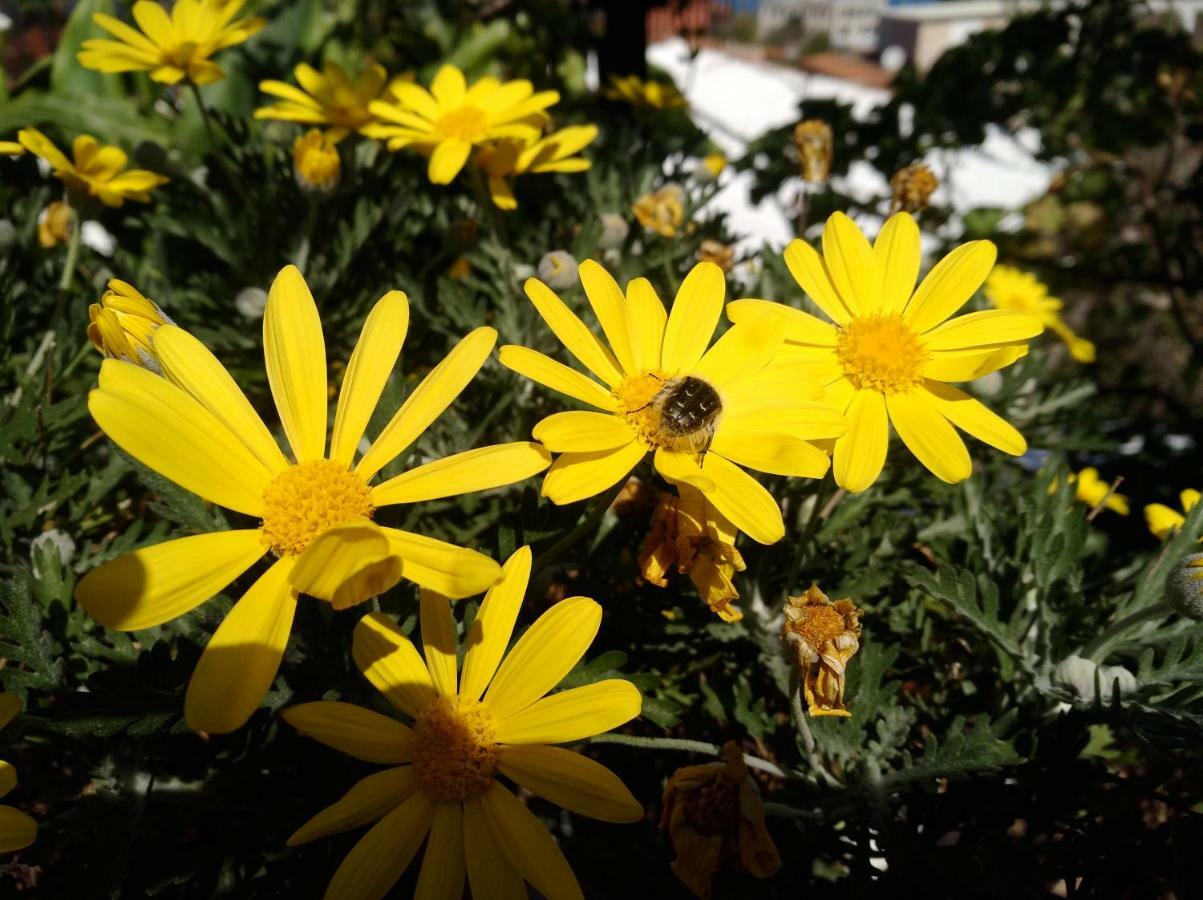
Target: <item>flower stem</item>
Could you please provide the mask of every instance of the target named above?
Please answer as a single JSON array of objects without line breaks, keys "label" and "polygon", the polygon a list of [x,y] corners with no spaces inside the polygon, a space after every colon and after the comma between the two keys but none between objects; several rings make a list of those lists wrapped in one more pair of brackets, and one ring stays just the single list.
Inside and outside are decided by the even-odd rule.
[{"label": "flower stem", "polygon": [[206,131],[211,148],[216,149],[217,145],[215,133],[210,116],[199,89],[195,82],[188,80],[188,84],[193,94]]},{"label": "flower stem", "polygon": [[[590,743],[607,743],[662,750],[672,750],[716,756],[721,755],[721,748],[717,745],[705,742],[685,739],[645,737],[614,733],[607,733],[590,737]],[[782,769],[769,761],[743,753],[744,763],[750,768],[759,770],[775,777],[794,780],[800,777]]]},{"label": "flower stem", "polygon": [[78,212],[72,217],[71,230],[68,242],[67,253],[60,279],[59,286],[62,291],[70,290],[78,261],[81,238],[82,223]]},{"label": "flower stem", "polygon": [[1082,650],[1082,656],[1093,661],[1098,662],[1105,658],[1107,652],[1120,636],[1134,626],[1150,620],[1162,618],[1171,613],[1173,608],[1168,602],[1162,601],[1135,612],[1118,620],[1111,625]]}]

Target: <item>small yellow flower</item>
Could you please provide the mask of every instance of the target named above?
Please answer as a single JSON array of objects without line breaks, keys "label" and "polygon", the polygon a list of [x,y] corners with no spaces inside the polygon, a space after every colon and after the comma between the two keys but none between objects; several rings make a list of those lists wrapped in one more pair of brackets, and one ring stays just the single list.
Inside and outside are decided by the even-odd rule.
[{"label": "small yellow flower", "polygon": [[697,258],[699,262],[709,261],[715,263],[725,272],[730,272],[734,265],[734,248],[715,240],[707,239],[702,242],[697,253]]},{"label": "small yellow flower", "polygon": [[910,213],[917,213],[927,208],[931,196],[939,185],[939,180],[929,167],[921,163],[913,163],[899,170],[891,177],[890,184],[893,194],[893,212],[904,211]]},{"label": "small yellow flower", "polygon": [[700,171],[705,173],[709,180],[717,179],[726,168],[728,163],[727,157],[722,152],[714,152],[707,155],[702,159],[702,163]]},{"label": "small yellow flower", "polygon": [[126,199],[148,203],[150,190],[167,183],[168,178],[146,170],[125,170],[128,156],[116,146],[102,145],[90,135],[78,135],[73,144],[73,161],[69,159],[43,133],[31,128],[20,130],[18,137],[22,145],[49,164],[54,175],[64,182],[69,194],[73,195],[78,205],[87,197],[95,197],[108,206],[121,207]]},{"label": "small yellow flower", "polygon": [[303,189],[322,192],[328,192],[338,184],[340,173],[340,159],[337,147],[319,130],[315,128],[295,139],[293,148],[294,174],[297,182]]},{"label": "small yellow flower", "polygon": [[337,63],[326,62],[320,72],[304,62],[293,69],[299,88],[277,80],[263,80],[258,87],[262,92],[278,98],[278,102],[255,110],[254,118],[284,121],[324,127],[326,139],[332,144],[376,121],[368,106],[382,97],[388,80],[386,69],[377,64],[367,64],[353,81]]},{"label": "small yellow flower", "polygon": [[989,241],[973,241],[953,249],[915,288],[921,257],[919,228],[909,213],[897,213],[887,221],[872,246],[848,216],[837,212],[828,219],[822,238],[823,257],[802,240],[793,240],[785,251],[785,262],[795,280],[835,325],[796,309],[760,300],[738,300],[728,305],[728,316],[737,324],[775,316],[787,339],[781,355],[807,367],[826,389],[826,402],[847,413],[850,430],[834,444],[833,470],[839,486],[856,493],[874,484],[885,463],[891,423],[907,448],[937,477],[952,484],[971,475],[972,461],[956,427],[1006,453],[1018,456],[1026,452],[1026,440],[1009,424],[949,382],[970,381],[1013,363],[1027,353],[1027,342],[1043,330],[1038,318],[1014,310],[988,310],[951,318],[981,286],[994,263],[996,250]]},{"label": "small yellow flower", "polygon": [[684,203],[684,192],[680,185],[670,182],[658,190],[639,197],[632,206],[632,212],[641,226],[666,238],[675,237],[685,220]]},{"label": "small yellow flower", "polygon": [[528,144],[534,143],[548,118],[545,110],[560,99],[556,91],[535,92],[529,80],[503,82],[488,76],[468,85],[462,71],[451,65],[444,65],[435,76],[429,91],[414,83],[394,81],[389,89],[394,101],[380,100],[371,103],[368,108],[379,121],[364,127],[361,133],[372,138],[387,140],[389,149],[394,151],[410,147],[429,154],[428,177],[433,184],[449,184],[468,161],[472,149],[494,141],[509,138]]},{"label": "small yellow flower", "polygon": [[24,146],[19,142],[7,141],[0,141],[0,155],[4,155],[12,157],[17,157],[25,154],[26,150]]},{"label": "small yellow flower", "polygon": [[408,299],[398,290],[384,295],[370,312],[344,373],[329,441],[326,350],[318,308],[298,269],[283,268],[271,287],[262,327],[268,380],[293,457],[288,459],[229,373],[200,341],[176,325],[160,325],[150,341],[165,378],[119,360],[105,360],[87,406],[98,426],[130,456],[200,497],[258,520],[259,526],[194,535],[141,548],[98,566],[79,581],[74,595],[87,612],[106,627],[131,631],[157,626],[189,612],[231,583],[266,554],[272,563],[229,612],[210,640],[191,679],[185,702],[185,719],[195,731],[226,733],[246,723],[275,679],[301,592],[343,609],[385,591],[402,577],[452,598],[477,594],[497,579],[499,564],[479,552],[374,522],[378,507],[418,503],[507,485],[547,469],[550,455],[536,443],[518,442],[484,447],[425,463],[375,485],[371,482],[381,469],[406,451],[461,393],[490,355],[497,333],[487,326],[472,331],[423,380],[360,456],[361,440],[401,351],[409,320]]},{"label": "small yellow flower", "polygon": [[[1087,467],[1075,474],[1071,473],[1068,479],[1070,483],[1075,485],[1075,498],[1092,509],[1100,505],[1121,515],[1128,515],[1130,511],[1129,498],[1114,491],[1113,487],[1118,485],[1118,481],[1113,484],[1103,481],[1099,476],[1098,470],[1093,467]],[[1055,490],[1055,482],[1050,489]]]},{"label": "small yellow flower", "polygon": [[702,900],[710,900],[712,893],[711,879],[721,866],[727,865],[762,879],[772,876],[781,866],[779,853],[767,829],[763,804],[755,781],[750,777],[738,746],[729,740],[722,748],[724,761],[679,768],[669,777],[664,794],[664,807],[660,827],[668,831],[677,855],[670,867],[690,891]]},{"label": "small yellow flower", "polygon": [[738,531],[700,492],[682,483],[679,498],[667,493],[662,496],[652,515],[651,527],[641,550],[640,563],[642,574],[648,582],[660,587],[667,587],[667,574],[675,567],[680,574],[688,574],[702,598],[714,613],[727,622],[739,621],[743,614],[733,603],[740,595],[732,580],[733,574],[746,570],[743,558],[734,545]]},{"label": "small yellow flower", "polygon": [[1193,489],[1185,489],[1179,494],[1182,511],[1180,512],[1162,504],[1151,504],[1146,506],[1144,511],[1146,522],[1151,532],[1159,539],[1163,541],[1167,539],[1185,523],[1185,518],[1199,501],[1200,497],[1200,491]]},{"label": "small yellow flower", "polygon": [[154,350],[153,337],[158,328],[172,322],[158,306],[129,283],[112,278],[99,302],[89,305],[88,337],[95,348],[105,357],[134,363],[157,373],[162,371]]},{"label": "small yellow flower", "polygon": [[575,743],[623,724],[641,713],[642,697],[630,681],[611,679],[549,694],[585,654],[601,625],[602,607],[584,596],[562,600],[540,616],[506,654],[530,575],[532,554],[523,546],[506,562],[465,637],[462,666],[457,667],[457,629],[447,598],[425,590],[420,597],[421,650],[382,613],[371,613],[356,625],[351,653],[364,675],[413,725],[340,701],[318,701],[285,709],[283,717],[302,733],[361,760],[392,766],[359,781],[341,800],[316,815],[288,839],[291,846],[375,822],[337,868],[325,896],[366,900],[387,895],[426,841],[415,897],[461,898],[466,884],[474,897],[524,897],[527,883],[550,900],[582,897],[580,886],[556,843],[522,801],[498,781],[498,775],[574,813],[613,823],[631,823],[643,818],[643,808],[617,776],[588,757],[555,745]]},{"label": "small yellow flower", "polygon": [[832,602],[816,585],[812,585],[801,597],[788,597],[784,606],[782,637],[799,668],[803,693],[811,716],[851,717],[844,700],[846,666],[859,649],[862,630],[859,619],[862,614],[851,599],[846,598]]},{"label": "small yellow flower", "polygon": [[1072,357],[1079,362],[1090,363],[1096,360],[1096,349],[1093,343],[1076,335],[1063,320],[1060,314],[1063,301],[1049,295],[1047,287],[1031,274],[1012,267],[999,265],[994,268],[985,283],[985,294],[987,299],[995,308],[1017,310],[1035,316],[1066,345]]},{"label": "small yellow flower", "polygon": [[637,107],[661,110],[686,108],[689,103],[674,84],[655,80],[644,80],[635,75],[619,76],[611,75],[610,84],[604,95],[609,99],[623,101]]},{"label": "small yellow flower", "polygon": [[[37,823],[33,818],[11,806],[0,805],[0,853],[14,852],[26,848],[35,842],[37,834]],[[3,693],[0,696],[0,730],[8,725],[21,710],[22,706],[20,699],[13,694]],[[10,763],[0,760],[0,797],[4,797],[17,786],[17,774],[15,769]]]},{"label": "small yellow flower", "polygon": [[825,121],[815,119],[801,121],[794,129],[793,140],[800,159],[803,179],[808,182],[819,184],[825,182],[829,177],[833,153],[833,136],[831,128]]},{"label": "small yellow flower", "polygon": [[52,201],[42,213],[38,221],[37,232],[39,244],[43,249],[51,249],[59,243],[66,242],[70,237],[74,216],[72,209],[67,203],[60,201]]},{"label": "small yellow flower", "polygon": [[176,0],[169,16],[165,7],[151,0],[139,0],[131,8],[137,29],[111,16],[101,13],[93,14],[93,21],[118,39],[92,39],[84,41],[78,60],[84,67],[108,73],[135,71],[147,71],[153,80],[166,84],[175,84],[185,79],[197,85],[214,83],[225,77],[224,69],[208,58],[217,52],[245,41],[264,27],[267,22],[261,17],[234,18],[244,4],[244,0]]},{"label": "small yellow flower", "polygon": [[514,176],[530,173],[562,172],[566,173],[587,171],[591,165],[590,161],[577,155],[594,140],[598,132],[597,125],[567,127],[530,143],[516,138],[505,139],[491,143],[482,148],[476,156],[475,163],[487,176],[489,193],[495,205],[502,209],[514,210],[517,204],[508,180]]}]

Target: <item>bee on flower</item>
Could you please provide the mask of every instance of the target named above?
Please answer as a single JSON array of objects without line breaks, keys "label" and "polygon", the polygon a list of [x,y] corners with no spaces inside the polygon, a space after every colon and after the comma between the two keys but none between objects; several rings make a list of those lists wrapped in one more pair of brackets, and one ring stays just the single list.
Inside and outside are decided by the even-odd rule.
[{"label": "bee on flower", "polygon": [[799,596],[788,597],[784,606],[784,618],[781,636],[791,657],[799,672],[801,688],[811,716],[851,717],[844,699],[846,669],[849,661],[859,650],[862,630],[859,619],[862,613],[851,599],[845,598],[833,602],[815,584]]},{"label": "bee on flower", "polygon": [[264,80],[258,87],[264,93],[277,98],[277,102],[255,110],[255,119],[284,121],[322,127],[327,141],[334,145],[352,133],[360,131],[377,120],[369,108],[371,103],[384,96],[388,77],[386,70],[378,64],[367,64],[353,80],[339,64],[327,61],[320,72],[304,62],[293,70],[299,88],[277,80]]},{"label": "bee on flower", "polygon": [[639,223],[645,230],[654,232],[663,237],[670,238],[677,235],[685,219],[685,197],[683,188],[675,183],[670,183],[657,190],[640,196],[632,206],[632,212]]},{"label": "bee on flower", "polygon": [[994,308],[1017,310],[1038,317],[1047,329],[1057,336],[1066,346],[1072,358],[1081,363],[1093,363],[1096,358],[1096,349],[1093,343],[1075,334],[1060,315],[1063,304],[1061,300],[1049,295],[1047,287],[1033,275],[1012,267],[999,265],[992,270],[985,283],[985,296]]}]

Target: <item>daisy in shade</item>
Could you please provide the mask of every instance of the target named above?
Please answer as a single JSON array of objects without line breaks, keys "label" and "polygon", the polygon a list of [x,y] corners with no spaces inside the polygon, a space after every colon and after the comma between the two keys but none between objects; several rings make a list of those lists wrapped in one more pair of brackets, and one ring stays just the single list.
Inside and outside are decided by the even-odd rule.
[{"label": "daisy in shade", "polygon": [[422,652],[386,616],[374,612],[358,622],[352,656],[367,678],[414,724],[410,725],[356,706],[334,701],[307,703],[283,711],[284,718],[304,734],[361,760],[394,766],[360,780],[340,801],[315,816],[288,839],[291,846],[375,822],[339,866],[324,896],[341,900],[375,900],[388,893],[426,842],[414,896],[423,900],[461,900],[466,881],[474,897],[526,897],[525,881],[550,900],[582,898],[582,892],[569,865],[549,833],[499,776],[572,812],[609,822],[626,823],[642,819],[643,808],[614,774],[586,756],[554,745],[579,741],[619,726],[640,714],[642,698],[632,683],[617,678],[548,694],[585,654],[598,631],[602,610],[592,599],[573,596],[545,611],[505,655],[529,578],[532,555],[524,546],[507,561],[498,582],[490,589],[467,635],[462,670],[457,674],[457,630],[447,599],[424,591],[420,600]]},{"label": "daisy in shade", "polygon": [[169,14],[163,5],[151,0],[141,0],[133,4],[132,13],[138,29],[104,13],[93,14],[93,21],[117,39],[91,39],[83,42],[78,60],[84,67],[107,73],[148,71],[152,80],[170,85],[186,80],[198,86],[213,83],[225,78],[225,71],[208,57],[226,48],[244,42],[264,27],[267,21],[259,17],[235,19],[245,0],[176,0]]},{"label": "daisy in shade", "polygon": [[598,130],[595,125],[565,127],[530,144],[511,139],[496,142],[484,148],[476,155],[475,162],[487,175],[489,194],[497,207],[507,210],[517,209],[517,204],[508,180],[515,176],[532,173],[562,172],[566,173],[587,171],[591,165],[589,160],[577,155],[596,138]]},{"label": "daisy in shade", "polygon": [[287,457],[226,369],[193,335],[171,324],[159,325],[151,342],[164,376],[117,359],[106,360],[87,403],[92,416],[109,437],[128,454],[170,480],[212,502],[258,520],[257,526],[185,537],[125,554],[90,571],[78,584],[75,597],[92,616],[108,627],[132,632],[162,624],[196,608],[268,554],[272,563],[237,603],[213,635],[189,684],[184,715],[197,731],[228,732],[242,726],[275,679],[300,592],[344,609],[388,589],[403,577],[452,598],[484,591],[500,573],[498,564],[481,553],[373,522],[379,507],[422,502],[510,484],[546,469],[549,455],[537,444],[522,442],[483,447],[430,462],[373,485],[379,470],[404,453],[465,388],[492,351],[497,334],[484,326],[467,335],[418,386],[361,456],[359,444],[400,352],[409,319],[407,296],[394,290],[380,299],[368,316],[344,376],[328,444],[326,351],[317,307],[299,271],[289,265],[272,284],[264,317],[264,345],[268,380],[291,451]]},{"label": "daisy in shade", "polygon": [[167,183],[168,179],[151,171],[138,169],[126,170],[128,156],[116,146],[102,145],[93,137],[85,134],[74,138],[71,160],[42,133],[32,128],[20,130],[18,137],[22,146],[49,164],[53,174],[61,180],[77,205],[89,198],[96,198],[109,207],[121,207],[126,200],[149,202],[151,190]]},{"label": "daisy in shade", "polygon": [[[29,847],[36,839],[38,823],[30,816],[11,806],[0,805],[0,853],[14,852]],[[16,695],[4,693],[0,695],[0,729],[4,729],[21,710],[22,705],[20,700]],[[15,769],[10,763],[0,760],[0,798],[6,795],[17,786],[17,774]]]},{"label": "daisy in shade", "polygon": [[324,127],[327,140],[334,144],[376,120],[368,108],[371,102],[380,98],[388,79],[386,70],[378,64],[366,65],[353,81],[340,65],[326,61],[321,72],[304,62],[293,69],[299,88],[277,80],[265,80],[258,85],[261,91],[277,98],[277,102],[254,111],[254,118],[293,122]]},{"label": "daisy in shade", "polygon": [[499,139],[514,138],[525,144],[535,142],[547,117],[544,110],[560,100],[556,91],[535,92],[530,82],[525,80],[502,82],[492,77],[485,77],[468,86],[462,71],[451,65],[444,65],[435,76],[429,91],[416,84],[398,81],[389,86],[394,101],[381,100],[370,103],[370,112],[381,121],[362,129],[366,136],[387,141],[391,151],[412,147],[430,155],[428,178],[435,184],[449,184],[466,164],[473,149]]},{"label": "daisy in shade", "polygon": [[597,411],[558,412],[535,425],[535,438],[560,455],[544,478],[542,493],[559,505],[595,496],[625,478],[650,451],[656,469],[668,482],[693,484],[736,527],[760,543],[774,543],[785,534],[781,513],[772,497],[741,465],[771,474],[816,478],[828,471],[829,457],[809,441],[836,438],[847,429],[843,415],[815,401],[820,393],[805,366],[773,361],[781,345],[781,326],[775,318],[744,327],[734,327],[709,346],[723,309],[725,282],[721,268],[711,262],[698,263],[684,279],[669,315],[647,279],[633,279],[624,293],[602,265],[587,259],[578,269],[582,285],[607,341],[603,343],[544,283],[532,278],[525,283],[526,293],[554,335],[601,383],[526,347],[504,346],[501,363],[533,380],[591,406]]},{"label": "daisy in shade", "polygon": [[827,401],[847,412],[849,430],[835,442],[833,466],[836,483],[854,493],[870,487],[880,474],[886,458],[890,424],[921,463],[942,480],[955,484],[971,475],[972,463],[957,428],[1012,456],[1024,454],[1027,444],[1015,428],[951,383],[970,381],[1014,363],[1028,352],[1028,342],[1044,328],[1037,317],[1014,310],[988,310],[951,318],[983,284],[995,261],[996,249],[989,241],[972,241],[954,249],[915,287],[921,260],[920,231],[909,213],[898,213],[888,220],[872,246],[848,216],[837,212],[828,219],[822,237],[823,257],[802,240],[794,240],[785,250],[785,261],[795,280],[834,324],[788,306],[759,300],[738,300],[728,306],[728,316],[737,323],[776,321],[787,339],[781,356],[810,364],[826,391]]}]

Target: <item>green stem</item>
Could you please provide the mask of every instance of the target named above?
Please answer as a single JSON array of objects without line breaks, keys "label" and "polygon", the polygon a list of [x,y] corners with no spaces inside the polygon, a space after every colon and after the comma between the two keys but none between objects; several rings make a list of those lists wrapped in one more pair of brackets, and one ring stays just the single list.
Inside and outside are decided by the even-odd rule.
[{"label": "green stem", "polygon": [[311,249],[313,232],[316,223],[319,203],[313,191],[305,191],[307,203],[307,209],[306,220],[302,240],[297,253],[295,264],[298,270],[304,275]]},{"label": "green stem", "polygon": [[587,517],[567,534],[545,551],[538,555],[534,568],[535,572],[543,571],[558,561],[580,540],[588,535],[596,532],[605,514],[625,484],[625,478],[608,491],[597,497]]},{"label": "green stem", "polygon": [[[721,755],[721,748],[715,744],[687,739],[644,737],[615,733],[608,733],[590,737],[590,743],[606,743],[662,750],[671,750],[715,756]],[[745,764],[750,768],[758,770],[779,778],[795,780],[799,777],[784,770],[769,761],[742,753]]]},{"label": "green stem", "polygon": [[1085,658],[1098,662],[1105,658],[1107,652],[1120,636],[1134,626],[1150,620],[1162,618],[1170,614],[1174,608],[1167,602],[1163,601],[1137,611],[1116,621],[1083,649],[1082,654]]},{"label": "green stem", "polygon": [[812,769],[824,784],[830,787],[841,787],[839,781],[826,769],[807,719],[806,713],[802,706],[801,691],[801,678],[797,668],[791,665],[790,690],[791,715],[798,733],[804,754]]},{"label": "green stem", "polygon": [[198,86],[193,81],[189,80],[188,84],[193,94],[207,134],[211,148],[216,150],[217,146],[217,141],[211,119]]},{"label": "green stem", "polygon": [[66,257],[59,284],[61,290],[66,291],[70,289],[78,261],[81,238],[82,223],[80,215],[77,210],[73,218]]},{"label": "green stem", "polygon": [[666,289],[670,291],[670,296],[675,296],[679,288],[679,283],[672,266],[673,250],[673,245],[671,239],[666,239],[665,244],[665,252],[661,257],[661,262],[666,280]]}]

